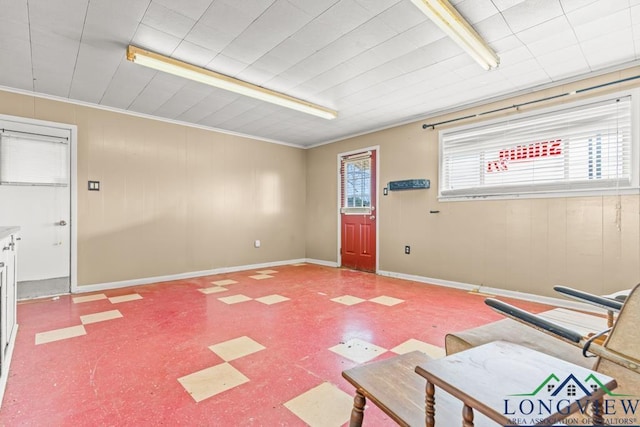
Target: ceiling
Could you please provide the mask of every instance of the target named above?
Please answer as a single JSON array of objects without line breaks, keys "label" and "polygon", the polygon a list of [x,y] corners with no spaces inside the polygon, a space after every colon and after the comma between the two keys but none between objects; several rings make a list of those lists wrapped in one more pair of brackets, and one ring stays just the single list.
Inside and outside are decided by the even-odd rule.
[{"label": "ceiling", "polygon": [[[638,60],[640,53],[640,0],[452,0],[453,4],[500,56],[500,68],[487,73],[407,0],[0,0],[0,86],[100,105],[301,146],[311,146],[407,121],[498,96],[526,90]],[[326,120],[145,68],[126,60],[126,46],[132,44],[339,111],[336,120]]]}]

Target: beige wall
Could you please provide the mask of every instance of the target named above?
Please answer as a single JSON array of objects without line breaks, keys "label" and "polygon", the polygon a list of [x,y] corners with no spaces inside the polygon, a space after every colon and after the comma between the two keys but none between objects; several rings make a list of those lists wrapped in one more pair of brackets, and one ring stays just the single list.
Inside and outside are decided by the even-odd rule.
[{"label": "beige wall", "polygon": [[[306,161],[305,150],[71,104],[0,91],[0,114],[25,117],[78,125],[78,284],[83,285],[160,276],[224,267],[305,258],[305,197]],[[87,180],[101,180],[101,192],[87,192]],[[262,248],[254,249],[254,239],[261,239]]]},{"label": "beige wall", "polygon": [[[431,179],[431,189],[390,193],[386,196],[378,195],[379,245],[379,269],[394,272],[545,295],[553,295],[553,284],[563,284],[597,293],[605,293],[633,286],[640,281],[640,199],[637,195],[508,200],[438,202],[438,130],[422,130],[422,123],[440,121],[562,93],[640,74],[640,69],[635,68],[477,108],[377,132],[314,148],[307,151],[307,257],[329,261],[337,261],[337,153],[380,145],[380,187],[393,180],[424,178]],[[591,92],[581,97],[598,95],[631,87],[639,83],[628,83]],[[404,255],[404,245],[411,245],[411,255]],[[578,99],[574,96],[560,99],[557,103]],[[440,210],[439,214],[430,214],[429,210]]]}]

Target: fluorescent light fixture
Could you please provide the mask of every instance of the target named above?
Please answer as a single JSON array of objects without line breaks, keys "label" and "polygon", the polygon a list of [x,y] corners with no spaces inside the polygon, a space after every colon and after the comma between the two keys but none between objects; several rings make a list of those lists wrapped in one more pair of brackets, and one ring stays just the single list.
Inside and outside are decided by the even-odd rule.
[{"label": "fluorescent light fixture", "polygon": [[499,63],[499,58],[497,55],[471,26],[447,0],[410,0],[451,38],[482,66],[485,70],[489,70],[498,67]]},{"label": "fluorescent light fixture", "polygon": [[178,76],[250,97],[327,119],[333,119],[337,117],[337,112],[333,110],[296,98],[237,79],[155,53],[130,45],[127,50],[127,59],[135,63]]}]

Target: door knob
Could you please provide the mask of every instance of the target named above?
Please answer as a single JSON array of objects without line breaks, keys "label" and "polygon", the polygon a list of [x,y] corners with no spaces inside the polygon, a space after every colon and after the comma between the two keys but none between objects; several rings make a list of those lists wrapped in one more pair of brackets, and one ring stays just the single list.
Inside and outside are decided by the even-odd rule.
[{"label": "door knob", "polygon": [[67,224],[65,220],[60,220],[62,221],[59,221],[58,225],[62,226],[66,226]]},{"label": "door knob", "polygon": [[375,219],[375,215],[371,215],[369,218],[370,220],[374,220]]}]

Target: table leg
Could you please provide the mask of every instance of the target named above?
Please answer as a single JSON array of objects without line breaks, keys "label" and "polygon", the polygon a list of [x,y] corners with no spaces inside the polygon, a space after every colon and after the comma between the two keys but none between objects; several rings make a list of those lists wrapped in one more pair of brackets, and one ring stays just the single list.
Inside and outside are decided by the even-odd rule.
[{"label": "table leg", "polygon": [[426,427],[435,427],[435,388],[433,384],[427,381],[426,386],[425,412],[426,416]]},{"label": "table leg", "polygon": [[469,406],[465,404],[464,403],[462,412],[463,418],[463,427],[474,427],[473,419],[474,419],[473,409]]},{"label": "table leg", "polygon": [[602,401],[601,399],[597,399],[597,400],[593,402],[592,412],[592,417],[593,425],[597,426],[601,426],[605,425],[602,413]]},{"label": "table leg", "polygon": [[360,390],[356,389],[356,394],[354,398],[354,403],[350,419],[349,427],[361,427],[363,422],[364,410],[366,403],[366,399]]}]

